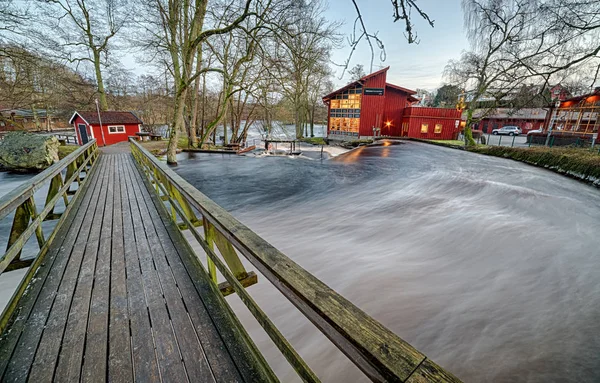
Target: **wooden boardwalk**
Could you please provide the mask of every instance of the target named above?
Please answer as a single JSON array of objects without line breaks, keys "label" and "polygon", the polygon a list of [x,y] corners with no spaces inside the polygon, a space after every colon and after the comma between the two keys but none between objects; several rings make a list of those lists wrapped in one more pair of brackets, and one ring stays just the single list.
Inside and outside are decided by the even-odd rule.
[{"label": "wooden boardwalk", "polygon": [[130,153],[101,155],[75,204],[73,213],[61,227],[34,279],[21,299],[0,342],[0,374],[2,381],[61,382],[71,381],[156,382],[270,381],[275,379],[272,372],[231,311],[195,256],[184,245],[181,233],[168,217],[162,201],[148,189]]}]

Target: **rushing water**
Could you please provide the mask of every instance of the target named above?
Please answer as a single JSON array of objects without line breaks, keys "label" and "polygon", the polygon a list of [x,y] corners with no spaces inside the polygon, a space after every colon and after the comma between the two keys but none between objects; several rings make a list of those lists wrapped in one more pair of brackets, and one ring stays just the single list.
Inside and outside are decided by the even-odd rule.
[{"label": "rushing water", "polygon": [[[467,382],[600,382],[600,191],[577,181],[522,163],[415,143],[392,146],[361,148],[334,160],[322,161],[286,158],[201,155],[181,161],[176,171],[287,255],[441,365]],[[349,382],[360,381],[360,373],[261,276],[258,284],[248,289],[320,377],[326,381]],[[293,380],[288,366],[257,326],[250,324],[250,331],[284,381]],[[239,310],[237,298],[229,298]]]}]

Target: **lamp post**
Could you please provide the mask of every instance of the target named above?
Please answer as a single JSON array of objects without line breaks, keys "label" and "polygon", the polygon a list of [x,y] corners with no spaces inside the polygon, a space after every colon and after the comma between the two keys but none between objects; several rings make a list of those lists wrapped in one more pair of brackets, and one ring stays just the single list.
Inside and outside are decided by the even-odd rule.
[{"label": "lamp post", "polygon": [[98,117],[101,131],[101,133],[103,144],[102,146],[106,146],[104,134],[102,123],[101,116],[99,108],[99,104],[98,99],[95,99],[95,103],[96,103]]}]

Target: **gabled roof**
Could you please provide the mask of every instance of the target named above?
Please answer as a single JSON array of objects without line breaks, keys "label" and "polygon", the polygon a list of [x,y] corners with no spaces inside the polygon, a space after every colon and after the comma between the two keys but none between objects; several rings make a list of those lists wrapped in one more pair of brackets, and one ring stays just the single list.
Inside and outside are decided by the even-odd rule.
[{"label": "gabled roof", "polygon": [[386,83],[386,87],[388,87],[404,92],[410,94],[408,95],[413,95],[417,93],[416,91],[405,88],[395,85],[388,83]]},{"label": "gabled roof", "polygon": [[364,85],[365,82],[369,79],[380,74],[387,72],[387,71],[391,67],[387,67],[380,70],[364,76],[358,80],[350,83],[343,87],[323,97],[322,100],[325,101],[329,99],[336,94],[341,92],[356,85]]},{"label": "gabled roof", "polygon": [[[143,124],[142,120],[137,117],[133,112],[111,111],[107,111],[103,112],[100,112],[100,115],[103,125],[116,124]],[[93,125],[97,125],[100,123],[97,111],[76,111],[73,115],[69,121],[71,125],[78,114],[87,124]]]}]

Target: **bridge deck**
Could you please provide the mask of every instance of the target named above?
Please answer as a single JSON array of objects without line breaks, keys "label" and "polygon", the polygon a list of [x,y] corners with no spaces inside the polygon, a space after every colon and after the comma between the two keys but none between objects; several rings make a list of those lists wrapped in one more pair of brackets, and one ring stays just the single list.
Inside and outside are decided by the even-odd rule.
[{"label": "bridge deck", "polygon": [[0,342],[0,375],[3,381],[134,381],[150,382],[155,381],[268,381],[272,374],[208,277],[193,254],[182,244],[183,238],[167,216],[161,201],[149,192],[129,153],[101,155],[70,217],[61,228],[50,250],[23,298]]}]

